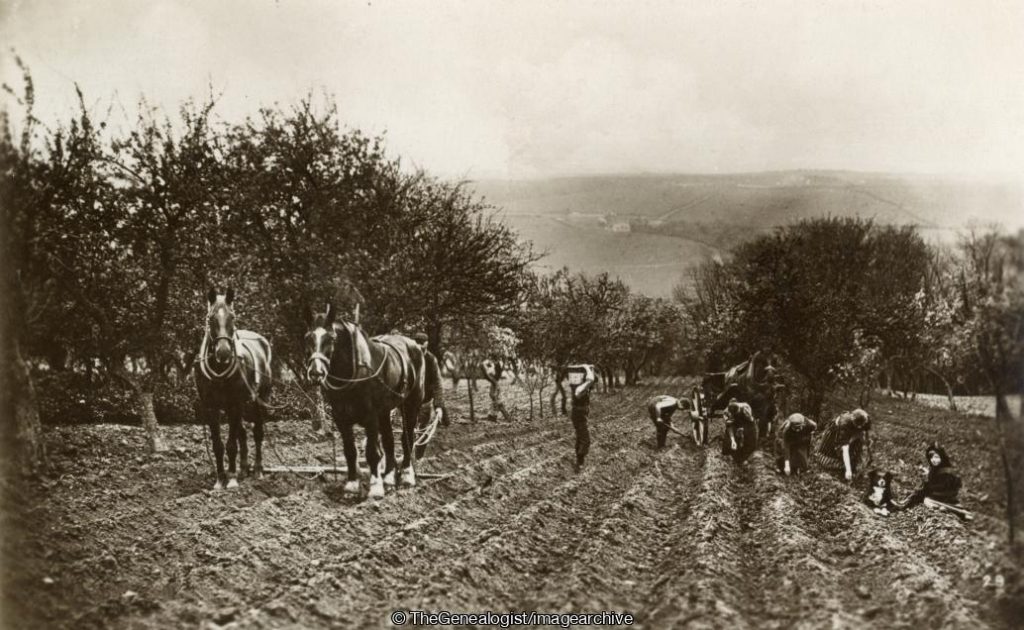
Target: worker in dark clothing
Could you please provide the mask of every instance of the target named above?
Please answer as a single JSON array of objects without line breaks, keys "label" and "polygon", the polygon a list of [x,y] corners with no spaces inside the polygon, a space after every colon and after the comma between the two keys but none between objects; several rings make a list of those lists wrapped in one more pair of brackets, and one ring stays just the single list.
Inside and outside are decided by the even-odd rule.
[{"label": "worker in dark clothing", "polygon": [[576,441],[575,451],[576,455],[575,468],[577,472],[583,467],[590,446],[590,438],[588,424],[591,391],[596,379],[595,371],[592,365],[573,365],[568,367],[568,374],[572,406],[570,417],[575,431]]},{"label": "worker in dark clothing", "polygon": [[955,514],[965,520],[973,520],[973,514],[959,507],[959,495],[962,485],[961,477],[957,473],[950,458],[944,449],[936,443],[927,448],[925,453],[928,466],[922,468],[925,478],[923,486],[901,503],[896,504],[902,508],[911,508],[922,503],[929,507],[936,507]]},{"label": "worker in dark clothing", "polygon": [[[444,403],[443,396],[443,391],[438,360],[429,348],[429,338],[424,332],[416,332],[412,338],[424,349],[425,373],[424,392],[425,390],[424,405],[430,403],[435,413],[441,412],[441,425],[447,427],[450,423]],[[434,415],[428,414],[428,420]]]}]

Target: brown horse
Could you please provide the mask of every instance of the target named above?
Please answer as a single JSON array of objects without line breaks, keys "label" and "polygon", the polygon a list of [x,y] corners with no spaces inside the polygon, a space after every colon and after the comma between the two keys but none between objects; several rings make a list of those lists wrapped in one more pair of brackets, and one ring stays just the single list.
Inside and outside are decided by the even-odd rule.
[{"label": "brown horse", "polygon": [[[422,402],[435,396],[428,383],[440,383],[440,374],[427,375],[428,363],[419,344],[410,338],[395,334],[368,338],[358,325],[344,321],[336,321],[333,307],[329,303],[324,314],[309,312],[308,331],[306,335],[307,358],[307,377],[320,383],[331,406],[333,419],[342,437],[347,469],[346,494],[359,493],[358,467],[353,427],[357,424],[365,428],[366,436],[366,459],[370,474],[369,497],[377,499],[385,495],[385,484],[394,486],[397,465],[390,416],[391,409],[399,408],[402,418],[402,446],[401,483],[410,487],[416,484],[413,457],[415,430]],[[383,447],[385,467],[381,474],[378,443]]]},{"label": "brown horse", "polygon": [[223,296],[213,289],[209,290],[207,320],[195,370],[201,420],[209,425],[216,464],[216,477],[215,490],[222,490],[225,473],[223,463],[224,448],[220,432],[220,415],[223,411],[227,416],[229,431],[227,449],[229,460],[227,483],[228,489],[237,487],[236,457],[240,450],[242,472],[248,472],[248,449],[242,417],[252,421],[255,446],[255,476],[262,476],[262,446],[266,407],[271,391],[271,348],[269,342],[257,333],[235,328],[232,305],[234,294],[230,287]]}]

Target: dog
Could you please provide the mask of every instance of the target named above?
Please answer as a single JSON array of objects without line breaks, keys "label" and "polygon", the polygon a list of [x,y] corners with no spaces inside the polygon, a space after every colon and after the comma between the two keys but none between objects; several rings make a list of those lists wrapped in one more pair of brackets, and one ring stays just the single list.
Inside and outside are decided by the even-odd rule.
[{"label": "dog", "polygon": [[893,500],[892,489],[893,474],[890,472],[881,473],[876,470],[869,471],[869,486],[864,498],[864,503],[876,513],[882,516],[888,516],[900,509]]}]

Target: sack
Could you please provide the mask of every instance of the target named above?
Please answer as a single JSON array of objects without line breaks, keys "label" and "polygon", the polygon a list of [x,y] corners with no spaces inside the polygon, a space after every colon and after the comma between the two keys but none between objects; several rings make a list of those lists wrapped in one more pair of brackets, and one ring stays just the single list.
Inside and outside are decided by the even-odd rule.
[{"label": "sack", "polygon": [[591,366],[587,365],[572,365],[567,368],[568,381],[571,386],[575,387],[585,382],[588,378],[593,378],[593,372]]}]

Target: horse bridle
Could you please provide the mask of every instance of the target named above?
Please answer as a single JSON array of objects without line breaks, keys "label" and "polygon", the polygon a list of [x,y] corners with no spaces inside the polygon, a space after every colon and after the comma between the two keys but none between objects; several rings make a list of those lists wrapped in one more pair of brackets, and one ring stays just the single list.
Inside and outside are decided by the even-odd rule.
[{"label": "horse bridle", "polygon": [[[379,377],[387,362],[386,356],[381,360],[379,365],[373,373],[367,376],[361,377],[346,378],[332,375],[330,371],[332,360],[319,350],[319,340],[316,348],[307,361],[307,379],[311,369],[315,363],[320,362],[325,366],[324,375],[319,381],[322,386],[331,391],[343,391],[349,389],[358,384],[373,380],[377,380],[385,389],[394,394],[403,397],[400,393],[390,389]],[[351,338],[351,344],[353,356],[353,375],[358,371],[356,355],[356,337],[358,328],[354,326],[344,325]],[[385,356],[388,351],[397,352],[391,345],[385,343]]]},{"label": "horse bridle", "polygon": [[231,359],[227,367],[220,371],[216,370],[210,363],[209,356],[210,355],[209,348],[211,336],[208,328],[205,333],[200,351],[199,366],[201,372],[208,380],[224,380],[232,377],[239,370],[239,362],[234,347],[237,341],[237,330],[232,336],[220,335],[213,337],[214,345],[221,340],[227,340],[232,346]]}]

